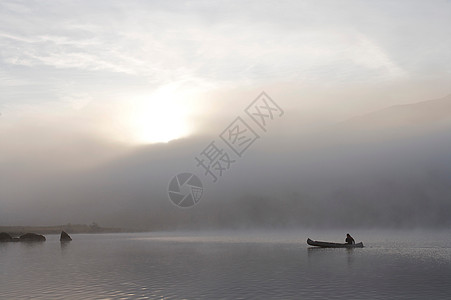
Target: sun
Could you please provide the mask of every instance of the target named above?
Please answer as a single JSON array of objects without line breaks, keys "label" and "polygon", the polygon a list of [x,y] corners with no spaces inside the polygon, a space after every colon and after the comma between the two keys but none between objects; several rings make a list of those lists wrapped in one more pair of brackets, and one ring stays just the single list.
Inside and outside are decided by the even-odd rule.
[{"label": "sun", "polygon": [[175,88],[170,86],[166,86],[157,90],[151,94],[135,96],[132,102],[132,107],[129,119],[130,134],[132,142],[141,144],[158,143],[165,143],[175,139],[187,136],[191,133],[192,127],[188,121],[193,110],[193,105],[189,93],[183,94]]}]

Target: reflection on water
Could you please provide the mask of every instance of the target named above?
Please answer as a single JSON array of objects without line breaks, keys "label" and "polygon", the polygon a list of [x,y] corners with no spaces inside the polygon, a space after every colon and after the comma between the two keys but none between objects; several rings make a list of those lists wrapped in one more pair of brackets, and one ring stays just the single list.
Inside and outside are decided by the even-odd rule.
[{"label": "reflection on water", "polygon": [[348,265],[351,265],[353,263],[354,259],[354,250],[356,249],[349,248],[347,249],[345,249],[347,254],[347,259]]},{"label": "reflection on water", "polygon": [[71,241],[60,241],[60,247],[63,254],[68,247]]},{"label": "reflection on water", "polygon": [[[342,261],[346,261],[349,267],[354,261],[355,257],[355,251],[362,251],[362,248],[326,248],[312,247],[308,247],[307,250],[308,255],[309,263],[314,264],[321,264],[325,262],[329,262],[330,263],[329,259],[331,258]],[[336,264],[337,262],[333,263]]]},{"label": "reflection on water", "polygon": [[[308,247],[305,242],[308,233],[254,233],[213,233],[205,235],[152,233],[141,234],[74,235],[71,243],[59,243],[59,236],[49,236],[46,243],[16,243],[0,244],[0,298],[11,299],[57,299],[66,298],[89,299],[107,298],[112,299],[269,299],[347,299],[449,299],[451,288],[448,282],[451,277],[451,241],[448,233],[426,235],[397,233],[363,232],[358,234],[364,238],[366,247],[361,249],[325,249]],[[315,237],[327,240],[333,240],[342,237],[337,233],[316,233]]]}]

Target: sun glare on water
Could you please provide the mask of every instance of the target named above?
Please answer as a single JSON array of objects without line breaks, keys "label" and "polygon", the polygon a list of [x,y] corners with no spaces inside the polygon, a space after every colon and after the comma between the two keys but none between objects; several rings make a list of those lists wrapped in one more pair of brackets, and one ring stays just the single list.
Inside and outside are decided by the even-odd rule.
[{"label": "sun glare on water", "polygon": [[133,106],[131,111],[129,123],[131,138],[132,142],[143,144],[168,142],[175,139],[190,135],[192,129],[189,123],[189,118],[190,114],[193,110],[191,100],[188,94],[185,95],[170,87],[166,87],[158,90],[151,94],[137,96],[133,101]]}]

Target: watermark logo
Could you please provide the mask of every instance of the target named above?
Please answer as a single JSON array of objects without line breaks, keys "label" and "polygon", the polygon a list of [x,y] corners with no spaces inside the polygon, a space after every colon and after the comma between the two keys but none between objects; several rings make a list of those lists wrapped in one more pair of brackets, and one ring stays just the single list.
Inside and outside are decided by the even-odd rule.
[{"label": "watermark logo", "polygon": [[220,137],[227,145],[233,151],[239,156],[241,157],[248,148],[260,137],[241,117],[237,117],[220,135]]},{"label": "watermark logo", "polygon": [[[252,123],[255,123],[254,128],[240,116],[237,116],[219,135],[220,140],[212,140],[194,159],[196,162],[196,167],[201,168],[204,176],[216,183],[234,164],[241,159],[244,154],[260,137],[259,133],[265,134],[270,123],[284,114],[284,111],[263,91],[244,111]],[[185,208],[193,206],[199,202],[202,196],[204,189],[201,181],[197,176],[192,173],[181,173],[174,177],[170,182],[168,190],[169,198],[175,205]],[[189,187],[181,190],[185,185]],[[223,144],[224,148],[219,144]]]},{"label": "watermark logo", "polygon": [[195,175],[191,173],[180,173],[172,178],[169,184],[168,189],[168,194],[171,201],[177,206],[183,208],[191,207],[198,203],[202,197],[203,191],[203,186],[201,180]]},{"label": "watermark logo", "polygon": [[204,170],[206,176],[211,176],[213,183],[217,181],[219,176],[222,176],[223,172],[229,169],[232,163],[237,161],[231,159],[229,153],[215,145],[215,141],[213,141],[198,155],[201,157],[194,157],[197,162],[197,167],[202,167]]},{"label": "watermark logo", "polygon": [[245,110],[246,113],[262,130],[266,132],[268,124],[276,118],[282,116],[285,112],[264,92],[262,92]]}]

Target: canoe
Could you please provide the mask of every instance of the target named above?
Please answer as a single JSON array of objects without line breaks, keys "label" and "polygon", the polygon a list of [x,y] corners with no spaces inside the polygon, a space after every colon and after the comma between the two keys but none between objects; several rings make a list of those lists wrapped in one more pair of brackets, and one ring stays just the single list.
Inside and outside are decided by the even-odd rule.
[{"label": "canoe", "polygon": [[326,248],[362,248],[364,247],[362,242],[354,244],[338,243],[326,242],[318,241],[314,241],[309,238],[307,240],[307,244],[313,246],[321,247]]}]

